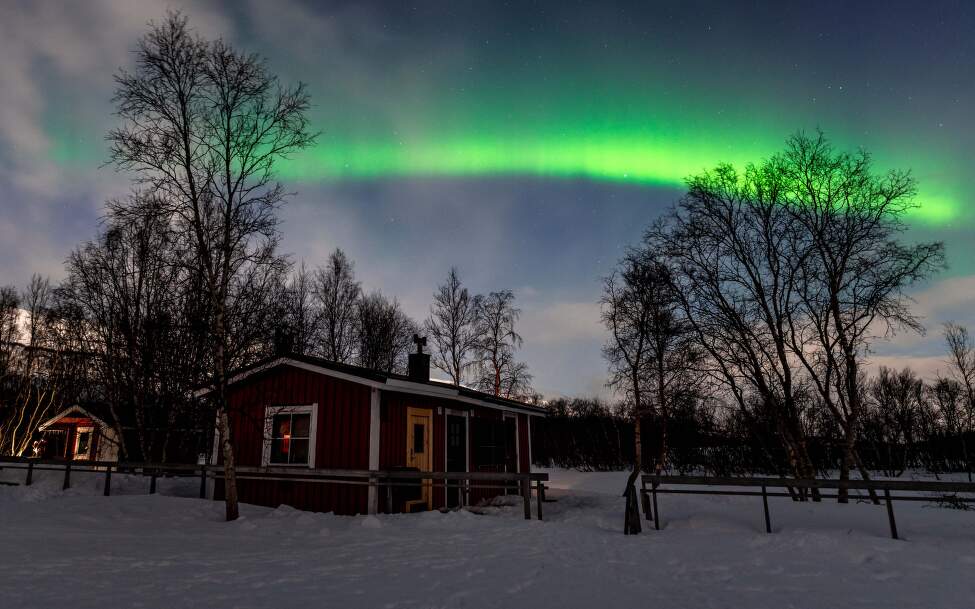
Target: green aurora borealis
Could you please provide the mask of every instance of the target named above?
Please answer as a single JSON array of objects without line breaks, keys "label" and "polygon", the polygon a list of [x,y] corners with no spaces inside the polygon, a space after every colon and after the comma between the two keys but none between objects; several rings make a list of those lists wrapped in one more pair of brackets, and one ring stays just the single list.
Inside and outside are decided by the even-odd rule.
[{"label": "green aurora borealis", "polygon": [[[680,189],[687,177],[726,161],[740,168],[750,162],[758,162],[781,149],[786,136],[807,123],[802,116],[796,120],[780,119],[777,125],[746,117],[702,119],[708,112],[672,111],[665,121],[650,102],[644,116],[622,111],[623,120],[616,120],[611,103],[589,115],[580,114],[577,108],[561,107],[556,99],[546,103],[546,121],[539,121],[520,108],[518,99],[502,100],[507,110],[486,118],[474,112],[457,111],[425,112],[414,120],[408,134],[390,125],[385,133],[374,126],[358,130],[350,129],[343,117],[318,117],[313,126],[322,133],[314,147],[279,163],[278,170],[283,181],[305,183],[326,180],[356,179],[532,176],[546,178],[577,178]],[[960,186],[941,168],[951,166],[932,151],[903,145],[879,148],[867,146],[875,158],[876,170],[910,168],[919,180],[918,207],[910,213],[913,221],[937,227],[968,218]],[[101,151],[85,142],[98,142],[97,135],[61,126],[51,129],[51,159],[64,167],[93,161]],[[821,121],[828,136],[839,149],[853,149],[860,144],[844,134],[829,130],[827,121]],[[429,117],[451,116],[445,125]],[[369,116],[361,116],[352,125],[368,123]]]},{"label": "green aurora borealis", "polygon": [[[772,52],[773,41],[754,44],[763,50],[751,66],[744,55],[687,47],[681,33],[669,33],[662,23],[650,39],[626,24],[615,35],[626,42],[602,43],[607,23],[590,32],[584,17],[573,17],[571,43],[548,34],[509,33],[526,47],[472,47],[454,58],[435,49],[484,36],[490,42],[504,34],[496,22],[479,31],[473,18],[457,33],[421,20],[402,25],[412,35],[365,50],[352,63],[370,71],[350,71],[346,49],[331,48],[327,40],[315,41],[323,46],[294,62],[295,49],[269,48],[265,52],[285,65],[284,80],[308,80],[313,97],[312,126],[322,134],[314,147],[278,164],[279,176],[288,183],[399,178],[535,177],[581,179],[680,190],[686,178],[725,161],[740,167],[780,151],[787,137],[796,131],[822,129],[837,148],[850,151],[862,146],[874,155],[875,170],[911,169],[920,187],[911,221],[931,228],[968,223],[975,218],[966,200],[973,186],[950,127],[927,115],[958,108],[935,96],[915,102],[913,93],[895,96],[868,80],[864,83],[830,76],[843,86],[818,77],[816,63],[797,71],[803,50],[789,57]],[[55,103],[46,112],[51,158],[63,166],[104,159],[101,133],[63,123],[72,114]],[[878,55],[871,58],[873,77],[894,84],[898,72],[883,74]]]},{"label": "green aurora borealis", "polygon": [[[467,136],[437,138],[416,142],[381,141],[322,144],[294,159],[285,162],[281,169],[282,177],[306,181],[321,179],[370,179],[394,176],[489,176],[523,175],[559,178],[571,177],[679,188],[687,177],[721,162],[728,162],[740,167],[759,160],[781,148],[781,141],[770,140],[764,146],[751,141],[723,146],[687,140],[619,135],[593,135],[569,133],[554,137],[527,135],[517,139],[506,139],[473,132]],[[922,186],[912,218],[918,221],[936,225],[955,221],[961,214],[960,200],[951,194]]]}]

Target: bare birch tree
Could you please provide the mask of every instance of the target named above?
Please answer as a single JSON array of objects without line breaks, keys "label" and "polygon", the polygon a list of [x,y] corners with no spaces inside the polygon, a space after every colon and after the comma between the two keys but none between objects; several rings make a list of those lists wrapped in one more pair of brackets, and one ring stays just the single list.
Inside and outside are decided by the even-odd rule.
[{"label": "bare birch tree", "polygon": [[944,335],[949,351],[950,377],[960,385],[964,393],[964,413],[959,425],[960,429],[963,454],[970,481],[972,477],[971,462],[968,454],[967,437],[975,428],[975,343],[966,327],[953,322],[949,322],[944,325]]},{"label": "bare birch tree", "polygon": [[[14,302],[20,303],[13,315],[17,317],[13,327],[9,326],[4,330],[10,342],[5,345],[6,377],[0,392],[0,454],[21,455],[27,450],[38,426],[66,404],[80,395],[78,388],[84,377],[84,355],[78,352],[77,345],[65,338],[64,332],[67,321],[55,307],[55,295],[48,279],[36,274],[16,301],[12,300],[13,291],[6,290],[5,298],[8,307]],[[8,322],[12,313],[7,309]]]},{"label": "bare birch tree", "polygon": [[213,391],[225,476],[226,516],[229,521],[238,517],[234,455],[227,401],[227,381],[235,352],[245,351],[230,331],[245,327],[229,318],[233,313],[252,311],[235,298],[250,297],[249,287],[265,288],[270,269],[282,264],[275,250],[279,239],[275,211],[287,196],[283,187],[274,181],[275,162],[313,142],[305,116],[310,102],[304,84],[289,88],[281,85],[259,56],[240,53],[222,40],[205,41],[191,31],[185,17],[171,12],[161,24],[151,24],[149,31],[137,44],[135,72],[119,71],[114,99],[122,125],[108,134],[112,160],[119,168],[133,172],[137,182],[151,188],[168,206],[164,213],[192,238],[191,266],[202,275],[201,286],[207,294],[212,341]]},{"label": "bare birch tree", "polygon": [[357,329],[358,342],[356,357],[357,364],[364,367],[385,372],[402,372],[405,368],[408,355],[413,344],[412,338],[417,329],[417,324],[403,312],[397,300],[390,300],[377,291],[364,296],[358,300],[357,307],[358,312]]},{"label": "bare birch tree", "polygon": [[626,497],[624,534],[639,534],[642,530],[635,483],[642,470],[643,450],[641,422],[646,410],[646,369],[651,364],[650,341],[655,295],[647,287],[654,283],[650,275],[655,271],[646,265],[638,254],[631,253],[621,261],[618,270],[604,280],[603,295],[601,302],[601,318],[611,336],[603,348],[603,354],[609,365],[610,376],[609,385],[619,390],[625,395],[630,407],[629,415],[634,425],[634,461],[622,495]]},{"label": "bare birch tree", "polygon": [[[840,480],[848,480],[852,468],[857,467],[865,480],[871,478],[856,450],[858,428],[863,411],[863,360],[874,337],[889,335],[899,328],[922,332],[924,328],[910,310],[904,289],[938,271],[944,264],[944,248],[941,242],[903,245],[896,238],[907,229],[902,216],[916,205],[912,199],[916,190],[914,180],[906,172],[892,172],[878,176],[873,174],[869,155],[863,151],[853,154],[835,152],[821,133],[814,137],[799,134],[790,139],[785,153],[765,163],[766,173],[780,188],[781,204],[791,212],[798,229],[785,232],[791,239],[786,250],[779,253],[783,266],[792,261],[797,269],[792,275],[793,292],[800,306],[787,308],[792,349],[843,433],[844,456],[840,469]],[[838,493],[840,503],[848,501],[848,490],[842,487]]]},{"label": "bare birch tree", "polygon": [[523,343],[522,336],[516,332],[515,325],[522,311],[514,306],[514,293],[508,289],[489,293],[481,299],[478,313],[477,374],[475,385],[478,389],[496,396],[502,396],[505,376],[517,371],[519,365],[515,358],[515,352]]},{"label": "bare birch tree", "polygon": [[282,289],[280,295],[282,312],[281,319],[289,335],[290,351],[300,354],[313,354],[318,350],[322,331],[323,314],[315,295],[315,281],[302,260]]},{"label": "bare birch tree", "polygon": [[470,368],[475,365],[480,336],[478,326],[481,297],[470,295],[467,289],[463,286],[456,268],[452,266],[444,283],[439,286],[434,294],[434,302],[430,309],[430,315],[424,324],[427,333],[433,341],[433,366],[447,374],[455,386],[461,385]]},{"label": "bare birch tree", "polygon": [[1,286],[0,291],[0,391],[7,387],[14,370],[14,356],[20,340],[20,296],[14,286]]},{"label": "bare birch tree", "polygon": [[788,323],[791,308],[795,307],[794,278],[798,261],[785,256],[796,228],[788,209],[781,204],[779,176],[768,166],[749,166],[742,174],[727,164],[689,179],[687,192],[670,215],[647,231],[645,246],[659,254],[672,273],[674,287],[681,304],[682,313],[709,361],[708,375],[723,386],[747,419],[753,418],[752,409],[757,407],[761,418],[774,422],[777,436],[787,454],[791,470],[799,478],[814,478],[815,474],[797,400],[801,382],[801,366],[792,353]]},{"label": "bare birch tree", "polygon": [[[192,427],[199,414],[186,396],[201,382],[206,353],[206,333],[200,330],[199,295],[189,281],[193,276],[180,261],[187,253],[186,245],[151,199],[136,194],[132,199],[112,206],[126,206],[122,219],[108,215],[105,229],[96,239],[73,250],[66,263],[67,277],[58,290],[61,301],[79,311],[86,325],[79,339],[92,356],[93,368],[116,429],[121,457],[149,461],[166,460],[174,426]],[[122,430],[123,420],[135,426],[137,446],[129,446]],[[180,443],[187,438],[174,438]]]},{"label": "bare birch tree", "polygon": [[321,309],[320,336],[322,355],[329,360],[342,363],[351,362],[356,350],[356,331],[357,305],[362,293],[361,286],[355,279],[354,265],[341,249],[336,249],[329,257],[327,264],[316,271],[314,283],[314,293]]},{"label": "bare birch tree", "polygon": [[671,272],[665,265],[658,260],[654,251],[649,249],[636,250],[629,255],[639,258],[639,263],[644,271],[638,275],[643,284],[636,287],[647,292],[644,302],[649,312],[647,342],[648,362],[643,371],[653,399],[647,400],[650,412],[656,425],[659,439],[659,448],[656,458],[655,470],[659,475],[666,466],[668,446],[668,424],[672,403],[678,403],[684,397],[692,395],[698,383],[696,368],[701,358],[700,350],[693,339],[689,324],[681,315],[680,301],[675,289]]}]

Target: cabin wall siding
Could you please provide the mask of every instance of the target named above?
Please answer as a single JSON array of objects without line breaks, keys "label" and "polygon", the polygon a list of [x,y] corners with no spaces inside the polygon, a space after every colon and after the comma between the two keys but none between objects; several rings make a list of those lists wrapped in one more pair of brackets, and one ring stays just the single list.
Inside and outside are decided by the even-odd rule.
[{"label": "cabin wall siding", "polygon": [[[257,376],[231,388],[229,396],[232,435],[235,444],[237,465],[258,467],[262,465],[265,411],[267,406],[318,404],[314,467],[319,468],[342,469],[368,469],[370,402],[370,387],[290,367],[283,367]],[[367,487],[344,484],[277,481],[238,480],[240,501],[273,507],[284,504],[300,509],[348,514],[365,513],[367,508]]]}]

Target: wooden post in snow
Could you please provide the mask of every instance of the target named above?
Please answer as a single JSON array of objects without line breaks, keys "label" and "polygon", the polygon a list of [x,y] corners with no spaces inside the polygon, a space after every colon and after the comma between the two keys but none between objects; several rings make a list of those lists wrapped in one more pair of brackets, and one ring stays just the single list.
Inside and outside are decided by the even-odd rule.
[{"label": "wooden post in snow", "polygon": [[199,496],[201,500],[206,498],[207,471],[206,466],[204,463],[201,467],[201,474],[200,487]]},{"label": "wooden post in snow", "polygon": [[890,490],[885,488],[884,491],[891,535],[894,540],[899,539],[895,521],[890,492]]},{"label": "wooden post in snow", "polygon": [[770,520],[770,516],[768,502],[767,488],[763,484],[762,489],[762,494],[764,513],[766,532],[770,534],[772,532]]}]

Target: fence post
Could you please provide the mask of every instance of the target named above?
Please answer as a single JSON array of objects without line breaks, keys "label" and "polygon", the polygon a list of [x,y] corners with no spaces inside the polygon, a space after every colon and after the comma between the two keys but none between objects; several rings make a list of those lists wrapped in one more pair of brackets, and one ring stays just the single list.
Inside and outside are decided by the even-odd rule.
[{"label": "fence post", "polygon": [[649,498],[646,487],[646,481],[641,477],[641,489],[640,493],[642,508],[644,512],[646,520],[650,521],[654,518],[652,509],[651,508]]},{"label": "fence post", "polygon": [[201,469],[199,497],[201,500],[206,498],[207,473],[207,469],[205,464],[201,464]]},{"label": "fence post", "polygon": [[378,480],[374,474],[370,473],[367,490],[367,513],[371,515],[378,514]]},{"label": "fence post", "polygon": [[660,530],[660,517],[656,490],[658,483],[655,481],[653,481],[651,487],[654,518],[655,530]]},{"label": "fence post", "polygon": [[537,519],[542,522],[543,519],[543,513],[544,491],[544,483],[541,479],[536,482],[537,486],[536,487],[537,515]]},{"label": "fence post", "polygon": [[72,461],[68,460],[65,466],[65,473],[62,490],[67,490],[70,486],[70,482],[71,462]]},{"label": "fence post", "polygon": [[111,490],[111,481],[112,467],[110,464],[106,469],[105,475],[104,488],[103,496],[110,496]]},{"label": "fence post", "polygon": [[156,485],[157,469],[151,469],[150,486],[149,490],[149,494],[156,494]]},{"label": "fence post", "polygon": [[521,481],[521,488],[523,499],[525,520],[531,520],[530,489],[530,481],[526,475]]},{"label": "fence post", "polygon": [[762,496],[765,522],[766,532],[770,534],[772,532],[770,520],[770,516],[768,502],[767,490],[765,485],[762,485]]},{"label": "fence post", "polygon": [[890,492],[889,488],[885,488],[884,491],[891,534],[893,539],[899,539],[895,521]]},{"label": "fence post", "polygon": [[28,462],[27,474],[25,484],[25,486],[30,486],[32,483],[32,477],[34,464],[33,460]]}]

